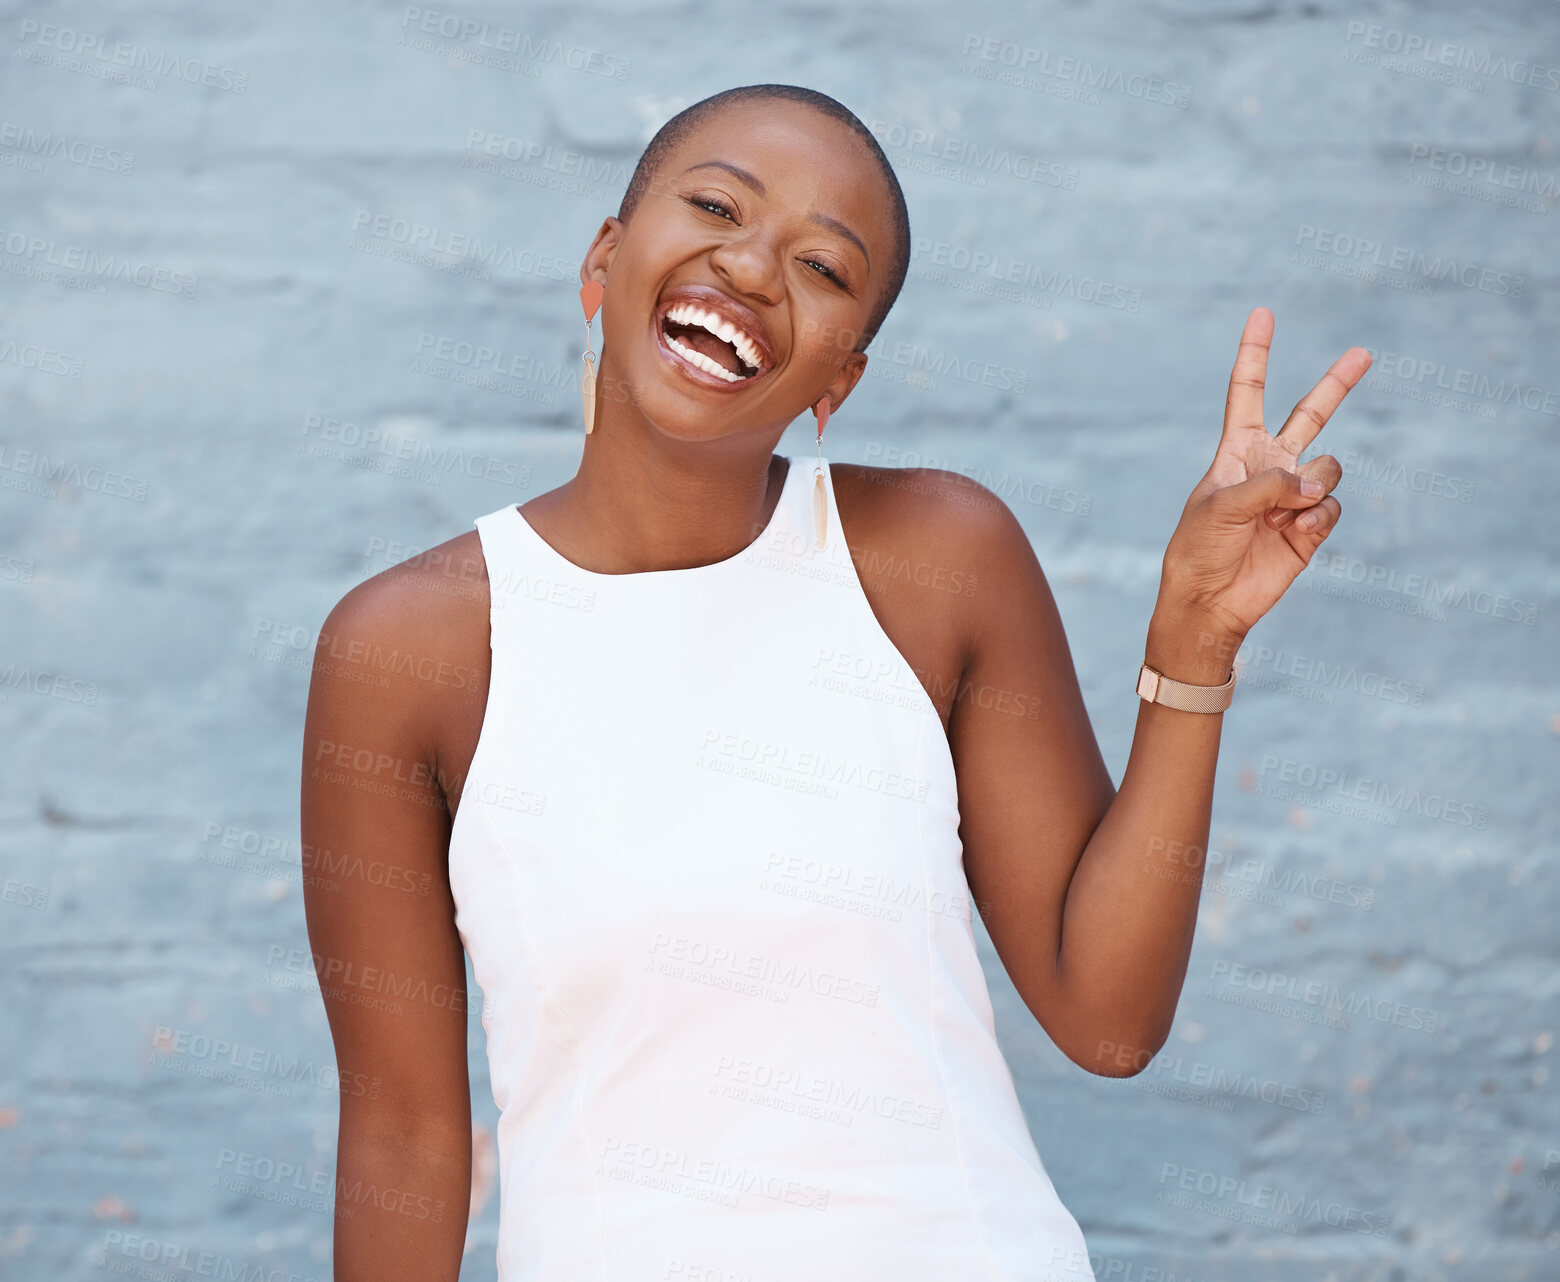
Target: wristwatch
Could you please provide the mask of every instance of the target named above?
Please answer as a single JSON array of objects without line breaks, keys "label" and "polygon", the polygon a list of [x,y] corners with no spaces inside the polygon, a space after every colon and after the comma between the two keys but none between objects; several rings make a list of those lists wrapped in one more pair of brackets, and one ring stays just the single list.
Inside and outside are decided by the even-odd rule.
[{"label": "wristwatch", "polygon": [[1166,677],[1145,662],[1141,667],[1137,685],[1137,694],[1146,701],[1189,712],[1206,713],[1222,712],[1230,706],[1236,679],[1234,671],[1224,684],[1215,686],[1189,684]]}]

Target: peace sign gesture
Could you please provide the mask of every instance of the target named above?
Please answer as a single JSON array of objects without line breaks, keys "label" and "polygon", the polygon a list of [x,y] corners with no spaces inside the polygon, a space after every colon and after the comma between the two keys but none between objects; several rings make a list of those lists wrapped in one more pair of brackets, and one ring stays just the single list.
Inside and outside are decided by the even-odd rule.
[{"label": "peace sign gesture", "polygon": [[1159,606],[1206,623],[1210,629],[1238,642],[1285,592],[1335,525],[1342,511],[1338,500],[1329,493],[1342,476],[1341,466],[1332,455],[1321,455],[1298,467],[1296,461],[1372,363],[1368,350],[1358,347],[1348,349],[1295,407],[1275,436],[1267,431],[1263,421],[1263,392],[1274,319],[1271,310],[1258,306],[1247,317],[1230,382],[1221,438],[1209,469],[1193,489],[1165,554]]}]

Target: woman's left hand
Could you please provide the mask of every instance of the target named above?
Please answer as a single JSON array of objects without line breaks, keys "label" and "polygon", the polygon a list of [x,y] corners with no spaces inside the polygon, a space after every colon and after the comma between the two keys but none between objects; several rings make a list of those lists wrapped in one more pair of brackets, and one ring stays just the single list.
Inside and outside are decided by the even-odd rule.
[{"label": "woman's left hand", "polygon": [[[1166,552],[1157,611],[1197,625],[1236,645],[1286,591],[1339,520],[1341,505],[1330,493],[1343,473],[1334,456],[1323,454],[1298,467],[1296,461],[1372,363],[1368,351],[1357,346],[1345,352],[1292,411],[1276,435],[1268,433],[1263,422],[1263,391],[1274,318],[1269,309],[1259,306],[1247,318],[1229,386],[1222,435],[1210,468],[1192,491]],[[1302,479],[1321,483],[1313,495],[1302,491]]]}]

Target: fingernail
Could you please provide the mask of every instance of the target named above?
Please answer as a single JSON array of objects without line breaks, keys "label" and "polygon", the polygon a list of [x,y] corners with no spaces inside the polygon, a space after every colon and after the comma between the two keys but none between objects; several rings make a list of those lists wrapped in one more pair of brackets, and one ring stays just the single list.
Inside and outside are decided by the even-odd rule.
[{"label": "fingernail", "polygon": [[1300,489],[1303,496],[1308,497],[1319,497],[1324,491],[1324,486],[1320,481],[1310,478],[1306,478],[1301,481]]},{"label": "fingernail", "polygon": [[1315,527],[1319,522],[1320,518],[1320,514],[1314,511],[1308,511],[1297,518],[1296,525],[1303,529],[1310,529]]}]

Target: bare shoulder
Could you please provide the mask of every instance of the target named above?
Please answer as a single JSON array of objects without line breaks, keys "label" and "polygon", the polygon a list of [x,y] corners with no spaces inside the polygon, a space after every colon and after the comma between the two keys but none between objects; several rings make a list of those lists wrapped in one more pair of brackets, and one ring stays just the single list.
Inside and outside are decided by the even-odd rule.
[{"label": "bare shoulder", "polygon": [[430,656],[460,647],[473,623],[480,622],[484,645],[489,604],[486,566],[476,530],[470,530],[384,570],[351,588],[333,607],[327,621],[344,641],[398,643],[408,651],[420,651]]},{"label": "bare shoulder", "polygon": [[461,749],[468,739],[473,750],[486,698],[490,661],[488,577],[479,537],[474,528],[376,574],[345,592],[323,622],[316,646],[311,694],[351,703],[353,719],[382,730],[396,729],[397,736],[433,768],[442,782],[454,780],[453,807],[471,754]]},{"label": "bare shoulder", "polygon": [[[925,562],[923,577],[939,569],[943,578],[958,573],[964,586],[953,589],[956,595],[978,596],[981,576],[1002,578],[1039,569],[1028,535],[1006,502],[988,487],[968,476],[942,468],[882,468],[842,463],[833,466],[843,525],[853,515],[862,538],[862,556],[872,553],[881,559],[896,551],[900,556]],[[976,587],[966,586],[973,576]]]},{"label": "bare shoulder", "polygon": [[862,587],[880,623],[922,681],[948,727],[956,697],[986,635],[991,632],[1017,586],[1036,583],[1040,569],[1026,533],[1004,501],[989,488],[962,474],[940,468],[883,468],[844,463],[831,465],[841,522]]},{"label": "bare shoulder", "polygon": [[1007,503],[988,487],[968,476],[946,469],[927,467],[888,468],[845,463],[832,464],[837,489],[850,491],[864,514],[927,530],[946,540],[972,539],[978,542],[1022,530]]}]

